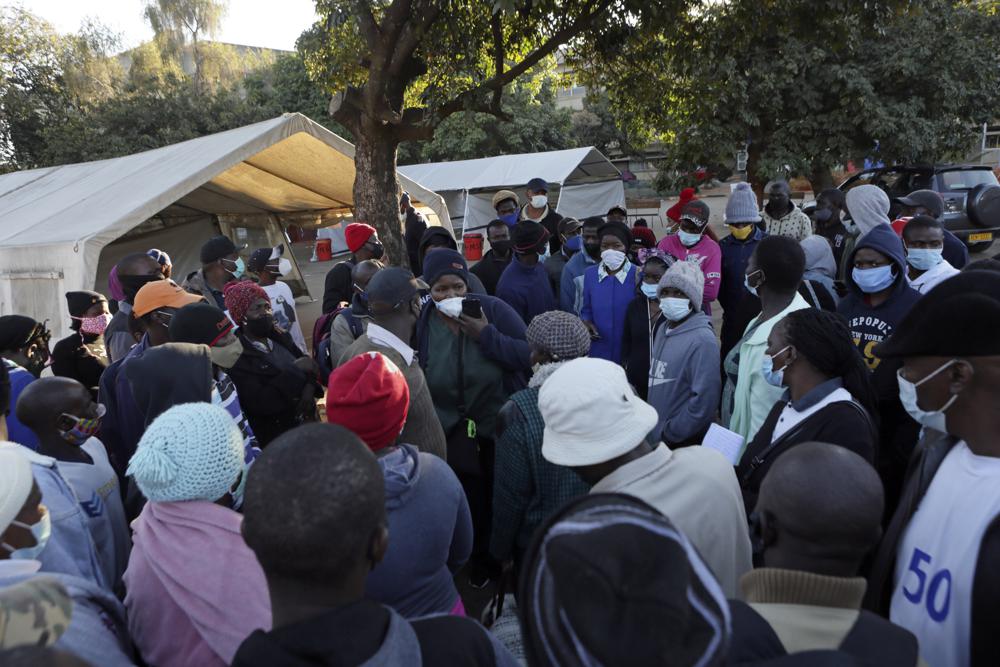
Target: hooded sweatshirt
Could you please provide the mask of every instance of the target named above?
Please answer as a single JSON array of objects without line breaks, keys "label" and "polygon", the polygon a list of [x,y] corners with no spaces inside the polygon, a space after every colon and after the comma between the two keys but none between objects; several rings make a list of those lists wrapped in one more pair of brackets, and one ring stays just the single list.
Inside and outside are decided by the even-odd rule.
[{"label": "hooded sweatshirt", "polygon": [[[895,328],[920,297],[919,293],[910,286],[906,277],[907,267],[902,242],[888,224],[880,224],[859,238],[853,251],[847,258],[848,266],[853,267],[855,253],[862,248],[871,248],[891,259],[897,279],[889,298],[879,306],[872,306],[869,295],[862,292],[855,283],[850,270],[845,278],[850,294],[838,305],[838,312],[846,318],[854,341],[870,369],[875,370],[882,361],[874,354],[875,347],[891,335]],[[850,206],[850,192],[848,199]]]},{"label": "hooded sweatshirt", "polygon": [[702,311],[709,315],[712,313],[710,304],[718,297],[721,279],[722,252],[718,243],[705,233],[695,246],[687,247],[682,244],[678,235],[674,234],[663,237],[657,247],[677,259],[694,263],[701,268],[705,278]]},{"label": "hooded sweatshirt", "polygon": [[[419,245],[418,253],[421,258],[424,256],[426,249],[432,245],[439,246],[443,240],[449,248],[457,251],[457,244],[451,233],[445,228],[438,226],[432,226],[425,231]],[[470,272],[469,277],[468,291],[475,294],[487,294],[486,289],[481,280],[474,273]],[[421,276],[421,279],[426,280],[425,276]]]},{"label": "hooded sweatshirt", "polygon": [[713,421],[721,392],[721,380],[719,362],[719,348],[710,316],[697,311],[677,327],[668,327],[666,321],[661,321],[653,337],[649,378],[648,401],[658,412],[658,423],[649,437],[650,442],[663,441],[671,445],[686,444],[699,437]]},{"label": "hooded sweatshirt", "polygon": [[472,549],[472,527],[470,510],[461,484],[446,463],[434,455],[419,452],[415,447],[405,444],[379,457],[378,461],[384,476],[386,504],[390,537],[389,548],[383,560],[372,571],[367,578],[366,597],[391,607],[407,619],[435,613],[447,613],[454,608],[459,597],[452,575],[467,561]]},{"label": "hooded sweatshirt", "polygon": [[860,231],[862,237],[876,227],[883,224],[888,225],[890,221],[888,216],[890,208],[890,200],[885,191],[874,185],[867,184],[853,188],[847,192],[846,202],[851,218]]}]

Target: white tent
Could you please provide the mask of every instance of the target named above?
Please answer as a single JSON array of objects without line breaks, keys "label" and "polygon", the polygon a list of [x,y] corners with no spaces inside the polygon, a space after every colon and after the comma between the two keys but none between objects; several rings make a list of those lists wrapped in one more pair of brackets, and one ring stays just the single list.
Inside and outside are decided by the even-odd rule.
[{"label": "white tent", "polygon": [[491,200],[494,193],[505,188],[516,191],[524,205],[524,190],[528,181],[538,176],[550,184],[549,201],[561,215],[579,218],[605,214],[614,205],[625,205],[624,187],[620,172],[600,151],[592,147],[581,148],[537,153],[509,155],[469,160],[400,166],[400,172],[443,196],[452,215],[451,221],[455,229],[466,231],[481,230],[496,216]]},{"label": "white tent", "polygon": [[[108,272],[123,255],[156,247],[169,252],[174,262],[174,276],[180,278],[199,267],[198,252],[203,241],[221,232],[253,247],[286,243],[283,224],[322,228],[351,218],[355,172],[353,145],[300,114],[286,114],[275,119],[120,158],[18,172],[0,176],[0,315],[18,313],[49,321],[54,333],[68,331],[64,292],[96,288],[103,292]],[[399,180],[431,223],[451,227],[443,198],[403,175]],[[292,282],[302,279],[297,267]]]}]

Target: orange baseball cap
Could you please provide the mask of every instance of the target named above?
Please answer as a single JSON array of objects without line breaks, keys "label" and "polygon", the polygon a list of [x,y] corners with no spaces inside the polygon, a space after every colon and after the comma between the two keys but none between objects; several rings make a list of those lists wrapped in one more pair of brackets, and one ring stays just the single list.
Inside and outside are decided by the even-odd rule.
[{"label": "orange baseball cap", "polygon": [[138,292],[134,300],[133,311],[137,317],[141,317],[158,308],[168,307],[173,308],[181,308],[187,305],[203,301],[203,297],[187,292],[172,280],[158,280],[146,284]]}]

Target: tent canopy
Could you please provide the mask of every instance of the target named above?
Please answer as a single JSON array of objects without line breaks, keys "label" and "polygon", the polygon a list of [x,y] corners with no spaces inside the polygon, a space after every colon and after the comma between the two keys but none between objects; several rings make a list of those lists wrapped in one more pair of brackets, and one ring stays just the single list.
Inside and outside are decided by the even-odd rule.
[{"label": "tent canopy", "polygon": [[399,171],[436,192],[454,190],[501,189],[525,185],[532,178],[541,178],[552,184],[561,185],[622,179],[620,173],[602,153],[593,147],[536,153],[505,155],[478,159],[402,166]]},{"label": "tent canopy", "polygon": [[[258,227],[276,227],[279,222],[312,225],[333,224],[352,214],[354,174],[354,146],[301,114],[286,114],[274,119],[156,149],[118,158],[18,172],[0,176],[0,314],[19,313],[53,321],[55,331],[64,320],[64,291],[94,288],[103,248],[154,217],[168,230],[172,224]],[[401,183],[432,223],[451,228],[447,208],[442,197],[402,175]]]},{"label": "tent canopy", "polygon": [[565,150],[500,156],[479,159],[401,166],[399,172],[444,196],[452,216],[452,224],[467,231],[483,229],[495,216],[491,200],[493,194],[500,189],[515,189],[523,197],[523,190],[529,180],[536,177],[546,180],[550,186],[550,204],[562,215],[577,217],[605,214],[613,205],[625,205],[624,190],[620,172],[600,151],[592,147]]}]

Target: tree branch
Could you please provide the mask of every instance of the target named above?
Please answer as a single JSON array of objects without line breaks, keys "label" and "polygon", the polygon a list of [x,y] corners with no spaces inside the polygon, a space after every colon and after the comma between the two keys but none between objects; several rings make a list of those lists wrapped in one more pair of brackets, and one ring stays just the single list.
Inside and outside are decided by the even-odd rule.
[{"label": "tree branch", "polygon": [[[497,76],[503,73],[505,64],[505,54],[502,24],[499,12],[495,12],[491,17],[491,30],[494,42],[494,75]],[[491,106],[499,111],[500,108],[502,93],[502,88],[495,88],[492,95]]]},{"label": "tree branch", "polygon": [[358,22],[366,41],[368,47],[371,52],[375,51],[377,45],[379,30],[377,23],[371,10],[370,3],[362,1],[357,1],[353,3],[358,17]]},{"label": "tree branch", "polygon": [[[458,111],[475,108],[477,100],[488,92],[502,91],[504,87],[515,80],[547,56],[555,52],[558,47],[577,35],[598,15],[604,11],[612,4],[613,0],[598,0],[595,6],[584,13],[573,22],[557,31],[537,49],[524,58],[521,62],[506,70],[497,72],[490,78],[484,81],[477,86],[458,95],[439,107],[432,122],[438,121]],[[491,109],[486,113],[494,113]]]},{"label": "tree branch", "polygon": [[419,20],[414,21],[412,16],[404,18],[404,26],[399,37],[395,42],[394,55],[388,67],[389,74],[395,76],[400,74],[407,61],[412,55],[430,27],[436,22],[441,13],[441,3],[434,2],[430,8],[424,8]]}]

